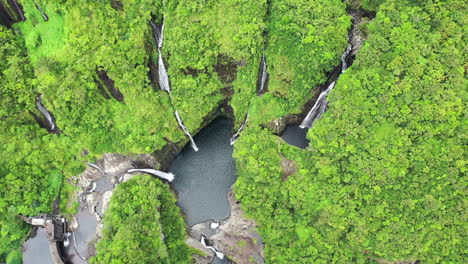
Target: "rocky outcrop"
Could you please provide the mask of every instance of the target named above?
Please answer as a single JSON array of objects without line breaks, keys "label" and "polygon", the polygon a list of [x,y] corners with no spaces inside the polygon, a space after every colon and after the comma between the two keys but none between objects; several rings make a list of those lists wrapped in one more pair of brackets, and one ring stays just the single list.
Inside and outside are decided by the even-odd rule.
[{"label": "rocky outcrop", "polygon": [[232,188],[231,189],[228,198],[231,209],[231,214],[229,218],[221,221],[219,227],[214,229],[210,228],[218,225],[212,225],[213,221],[204,222],[193,226],[190,231],[190,236],[199,241],[201,236],[204,235],[210,244],[217,250],[223,253],[235,263],[239,264],[264,263],[264,257],[262,240],[256,229],[257,225],[253,220],[249,220],[245,218],[244,213],[240,207],[240,203],[236,200]]},{"label": "rocky outcrop", "polygon": [[367,38],[367,34],[362,30],[362,25],[371,21],[372,21],[376,14],[361,10],[351,9],[347,12],[351,16],[352,24],[352,28],[350,42],[352,46],[351,56],[356,55],[364,43]]},{"label": "rocky outcrop", "polygon": [[297,172],[297,165],[295,161],[291,160],[288,159],[283,156],[281,156],[281,166],[283,171],[282,178],[283,181],[287,180],[288,177],[293,174]]}]

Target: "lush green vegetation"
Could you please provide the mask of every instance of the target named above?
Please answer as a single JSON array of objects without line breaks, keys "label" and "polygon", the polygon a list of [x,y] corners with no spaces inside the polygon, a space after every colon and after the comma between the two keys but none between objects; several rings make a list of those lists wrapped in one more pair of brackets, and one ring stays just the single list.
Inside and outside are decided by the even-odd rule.
[{"label": "lush green vegetation", "polygon": [[[163,49],[164,57],[168,57],[169,73],[173,87],[173,93],[174,103],[188,127],[193,128],[199,126],[205,114],[218,106],[226,96],[230,94],[234,88],[237,92],[240,87],[247,89],[248,93],[246,101],[255,93],[255,87],[257,72],[263,40],[262,34],[265,29],[265,18],[267,10],[267,1],[243,1],[221,0],[217,1],[186,0],[182,1],[172,1],[167,4],[165,15],[166,23],[165,43]],[[198,112],[198,116],[193,115]]]},{"label": "lush green vegetation", "polygon": [[3,259],[9,251],[18,247],[28,230],[15,215],[32,215],[45,211],[50,211],[53,201],[59,196],[64,178],[79,173],[82,166],[76,156],[80,151],[70,138],[47,133],[46,129],[41,129],[28,111],[34,111],[34,103],[35,91],[31,88],[32,82],[32,71],[29,65],[25,48],[21,40],[13,31],[0,26],[0,56],[3,62],[0,66],[0,88],[2,96],[0,98],[0,129],[2,133],[0,139],[0,184],[0,222],[1,229],[0,236],[0,255]]},{"label": "lush green vegetation", "polygon": [[[379,8],[376,19],[369,27],[369,38],[352,66],[340,79],[330,96],[330,108],[309,133],[310,147],[305,151],[286,145],[263,129],[249,127],[236,144],[235,152],[240,176],[236,184],[236,193],[246,211],[258,221],[266,247],[267,260],[272,263],[372,263],[376,261],[409,261],[420,260],[425,263],[462,263],[466,252],[466,177],[466,160],[463,147],[466,142],[463,117],[463,101],[466,97],[464,37],[466,39],[466,3],[459,1],[438,2],[389,0]],[[279,161],[282,156],[297,162],[298,172],[284,180]]]},{"label": "lush green vegetation", "polygon": [[138,175],[132,179],[119,185],[111,198],[109,208],[104,217],[103,239],[97,244],[98,255],[89,262],[96,263],[190,263],[190,249],[185,243],[185,224],[178,208],[175,203],[176,201],[168,186],[160,181],[149,176]]},{"label": "lush green vegetation", "polygon": [[312,95],[313,88],[326,80],[326,72],[331,71],[339,62],[340,56],[346,48],[348,31],[350,27],[350,19],[345,10],[346,5],[339,0],[321,1],[310,0],[304,1],[289,0],[285,1],[278,1],[272,0],[270,4],[270,12],[266,29],[265,51],[269,75],[268,93],[260,97],[255,96],[255,87],[261,51],[259,51],[257,63],[255,67],[248,69],[256,74],[252,78],[240,76],[236,82],[235,91],[231,104],[237,117],[242,121],[246,112],[250,112],[250,122],[257,125],[266,123],[276,118],[282,117],[292,112],[299,112],[300,108]]},{"label": "lush green vegetation", "polygon": [[[179,142],[186,140],[174,117],[176,108],[190,131],[197,132],[208,114],[227,100],[233,110],[236,128],[249,111],[249,123],[236,145],[234,153],[239,173],[235,191],[245,211],[260,223],[268,263],[366,263],[378,260],[461,263],[466,252],[466,182],[463,176],[466,168],[463,108],[466,97],[466,5],[464,1],[410,0],[265,0],[258,1],[224,0],[162,0],[56,1],[36,0],[49,18],[47,23],[33,1],[19,0],[27,19],[8,28],[0,25],[0,215],[0,261],[19,262],[18,248],[29,230],[16,216],[50,212],[55,199],[60,198],[62,212],[70,212],[68,198],[74,191],[68,179],[82,171],[86,160],[92,160],[107,152],[130,153],[149,153],[160,150],[168,140]],[[173,196],[167,186],[156,180],[141,176],[118,187],[106,218],[106,230],[94,263],[123,262],[133,258],[143,262],[188,263],[190,253],[184,243],[185,229]],[[302,105],[314,95],[313,90],[339,62],[341,53],[346,49],[350,19],[345,10],[350,7],[376,11],[376,19],[367,26],[368,39],[350,69],[342,75],[330,97],[330,108],[309,132],[310,146],[306,151],[291,147],[262,127],[274,120],[300,111]],[[149,20],[165,24],[163,55],[171,81],[172,95],[157,89],[148,76],[151,62],[157,65],[157,53]],[[62,134],[50,134],[38,125],[30,112],[37,114],[34,97],[42,93],[44,104],[54,115]],[[268,65],[269,79],[267,93],[257,97],[256,86],[260,61],[264,51]],[[279,162],[283,157],[295,161],[299,170],[285,179]],[[12,15],[16,12],[7,1],[0,0]],[[146,235],[130,231],[143,229]]]}]

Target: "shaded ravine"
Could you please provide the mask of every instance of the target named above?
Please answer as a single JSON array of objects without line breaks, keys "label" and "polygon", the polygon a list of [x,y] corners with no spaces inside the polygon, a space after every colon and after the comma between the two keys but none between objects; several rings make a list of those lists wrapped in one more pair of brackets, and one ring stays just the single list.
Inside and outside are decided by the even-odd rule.
[{"label": "shaded ravine", "polygon": [[350,37],[348,40],[348,45],[346,51],[342,54],[341,58],[341,62],[339,66],[339,72],[335,69],[332,73],[326,86],[327,88],[320,93],[316,100],[314,104],[302,121],[300,125],[288,125],[281,136],[284,141],[291,145],[304,149],[308,146],[309,142],[307,138],[307,132],[313,125],[316,120],[319,119],[326,110],[328,103],[326,99],[327,95],[334,87],[340,75],[345,72],[348,66],[347,60],[351,50],[352,50],[352,46],[349,42]]},{"label": "shaded ravine", "polygon": [[[362,32],[360,28],[363,22],[364,17],[371,19],[367,23],[371,22],[375,18],[375,13],[369,12],[363,10],[347,9],[348,13],[351,17],[352,27],[348,35],[348,45],[341,57],[341,62],[329,75],[326,83],[317,87],[321,91],[316,100],[309,101],[305,106],[305,109],[311,109],[305,112],[307,113],[292,114],[270,123],[270,127],[274,128],[276,134],[281,135],[282,139],[289,144],[303,149],[307,147],[309,142],[306,137],[308,129],[313,127],[315,121],[320,118],[322,114],[326,111],[328,103],[326,99],[329,92],[333,89],[341,74],[345,72],[352,64],[356,55],[366,39],[365,33]],[[313,105],[309,104],[311,102],[315,103]]]},{"label": "shaded ravine", "polygon": [[341,59],[341,71],[336,78],[336,80],[332,81],[328,86],[326,90],[321,93],[320,94],[315,103],[304,119],[299,127],[303,129],[306,128],[308,129],[312,127],[315,121],[320,118],[326,109],[328,104],[326,98],[328,94],[334,87],[341,74],[345,72],[348,67],[346,60],[352,49],[352,45],[349,42],[350,37],[348,37],[348,45],[346,51],[342,54]]}]

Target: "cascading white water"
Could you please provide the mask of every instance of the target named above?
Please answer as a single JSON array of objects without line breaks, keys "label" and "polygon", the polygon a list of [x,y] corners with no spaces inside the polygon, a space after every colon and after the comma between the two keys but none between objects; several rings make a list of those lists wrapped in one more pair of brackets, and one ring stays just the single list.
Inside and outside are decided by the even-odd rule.
[{"label": "cascading white water", "polygon": [[164,31],[164,19],[163,17],[163,21],[160,32],[159,31],[158,45],[158,49],[161,49],[163,45]]},{"label": "cascading white water", "polygon": [[57,132],[58,130],[57,125],[56,127],[55,121],[51,114],[45,107],[42,103],[41,95],[38,95],[36,98],[36,108],[39,110],[46,120],[49,126],[49,130],[52,132]]},{"label": "cascading white water", "polygon": [[155,40],[158,45],[158,49],[159,48],[159,44],[161,36],[161,32],[157,24],[151,20],[150,21],[150,25],[151,25],[153,29],[153,33],[154,37]]},{"label": "cascading white water", "polygon": [[[162,57],[162,53],[161,49],[163,45],[164,31],[164,17],[163,22],[160,30],[154,22],[150,21],[150,23],[154,30],[155,39],[157,43],[158,47],[158,79],[161,90],[166,91],[171,94],[169,79],[169,77]],[[184,126],[182,121],[179,115],[177,110],[175,110],[175,115],[180,127],[182,128],[184,132],[189,138],[191,142],[192,148],[196,151],[198,151],[198,148],[195,143],[188,129]],[[172,96],[171,99],[172,102]]]},{"label": "cascading white water", "polygon": [[244,122],[240,127],[236,133],[230,138],[230,144],[233,145],[240,135],[240,134],[244,128],[248,121],[249,115],[249,114],[248,112],[246,118]]},{"label": "cascading white water", "polygon": [[[352,45],[350,44],[348,44],[346,51],[342,54],[341,58],[342,64],[342,69],[341,73],[344,73],[348,67],[346,60],[347,57],[349,53],[350,53],[352,49]],[[349,41],[349,36],[348,39]]]},{"label": "cascading white water", "polygon": [[[320,118],[326,109],[328,102],[326,98],[329,92],[334,88],[335,84],[339,77],[338,75],[337,79],[330,84],[325,91],[321,92],[314,105],[308,113],[302,122],[300,126],[301,129],[307,128],[311,128],[316,120]],[[348,67],[346,60],[347,56],[348,56],[352,49],[352,45],[349,43],[346,50],[341,57],[342,66],[340,74],[344,73]],[[348,37],[349,42],[350,37]]]},{"label": "cascading white water", "polygon": [[204,247],[213,251],[219,259],[223,259],[224,258],[224,254],[218,251],[213,247],[212,246],[208,246],[206,242],[206,238],[203,234],[201,237],[200,243],[201,241],[201,243]]},{"label": "cascading white water", "polygon": [[158,73],[159,83],[161,90],[167,91],[169,94],[170,92],[169,78],[167,72],[167,71],[164,64],[164,60],[163,62],[161,51],[159,49],[158,68]]},{"label": "cascading white water", "polygon": [[262,92],[264,90],[266,82],[267,76],[267,66],[266,62],[265,53],[263,52],[261,63],[261,76],[260,83],[259,92]]},{"label": "cascading white water", "polygon": [[170,181],[168,182],[172,182],[174,179],[174,174],[170,173],[168,173],[153,169],[129,169],[128,168],[127,173],[140,172],[141,172],[157,176],[158,177]]},{"label": "cascading white water", "polygon": [[327,103],[326,98],[327,94],[332,90],[335,85],[335,82],[332,82],[327,88],[327,89],[320,94],[314,105],[302,122],[300,126],[300,128],[311,128],[315,120],[321,116],[323,112],[326,108]]},{"label": "cascading white water", "polygon": [[183,125],[182,121],[177,110],[175,111],[175,115],[180,127],[181,127],[184,132],[189,138],[190,139],[192,148],[197,152],[199,150],[195,143],[195,142],[192,137],[190,133],[187,128]]}]

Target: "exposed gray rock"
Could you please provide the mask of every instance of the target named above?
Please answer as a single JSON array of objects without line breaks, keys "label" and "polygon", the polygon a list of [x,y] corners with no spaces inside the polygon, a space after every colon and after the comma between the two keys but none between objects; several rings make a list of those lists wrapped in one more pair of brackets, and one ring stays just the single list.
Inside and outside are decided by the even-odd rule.
[{"label": "exposed gray rock", "polygon": [[352,45],[352,49],[351,56],[356,55],[364,43],[367,38],[366,34],[362,31],[362,25],[371,21],[369,18],[364,17],[369,15],[368,13],[362,10],[350,9],[348,13],[351,15],[352,25],[352,30],[351,35],[350,42]]},{"label": "exposed gray rock", "polygon": [[79,228],[79,224],[75,216],[74,216],[70,217],[70,218],[68,222],[68,228],[71,229],[69,230],[73,232],[75,231]]},{"label": "exposed gray rock", "polygon": [[291,175],[297,172],[297,165],[295,161],[291,160],[288,159],[283,156],[281,156],[281,166],[283,171],[282,180],[285,181]]},{"label": "exposed gray rock", "polygon": [[192,237],[188,237],[185,242],[191,247],[201,251],[202,252],[206,255],[211,258],[213,258],[215,254],[214,253],[214,252],[208,249],[202,245],[200,241]]},{"label": "exposed gray rock", "polygon": [[285,117],[281,117],[283,118],[276,119],[269,123],[268,122],[268,127],[274,134],[278,135],[282,133],[285,129],[287,124],[287,118]]},{"label": "exposed gray rock", "polygon": [[207,256],[203,256],[195,254],[192,255],[194,262],[194,264],[211,264],[213,260],[213,257]]},{"label": "exposed gray rock", "polygon": [[110,199],[113,193],[113,191],[106,191],[102,196],[102,212],[104,213],[108,208],[110,201]]},{"label": "exposed gray rock", "polygon": [[125,171],[129,168],[133,167],[132,160],[130,157],[118,154],[105,154],[103,160],[105,173],[110,175],[117,174],[120,172]]},{"label": "exposed gray rock", "polygon": [[204,235],[216,250],[220,251],[235,263],[239,264],[264,263],[263,246],[260,236],[256,229],[257,225],[253,220],[249,220],[244,217],[244,213],[241,209],[235,198],[234,194],[231,187],[228,198],[231,209],[231,214],[229,218],[220,222],[220,226],[216,229],[211,229],[210,226],[213,221],[211,220],[193,226],[190,230],[190,236],[195,239],[200,239],[201,235]]},{"label": "exposed gray rock", "polygon": [[125,182],[131,179],[138,174],[127,173],[125,174],[124,174],[122,182]]}]

